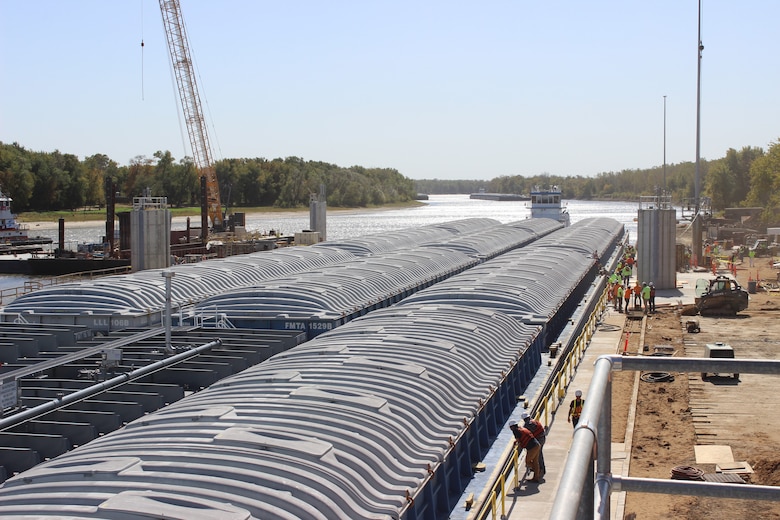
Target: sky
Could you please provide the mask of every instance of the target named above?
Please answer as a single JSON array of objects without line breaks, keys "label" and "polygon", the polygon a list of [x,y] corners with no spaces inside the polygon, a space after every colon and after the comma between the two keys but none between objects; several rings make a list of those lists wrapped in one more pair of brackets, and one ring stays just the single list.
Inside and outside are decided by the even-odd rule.
[{"label": "sky", "polygon": [[[339,165],[392,168],[413,179],[486,179],[510,175],[592,176],[602,173],[696,160],[698,0],[553,0],[549,1],[371,0],[180,0],[215,159],[296,157]],[[83,158],[100,153],[125,166],[134,158],[168,150],[177,160],[191,155],[157,0],[0,0],[0,141],[35,151],[71,153]],[[780,30],[780,0],[702,0],[702,32],[700,158],[715,159],[745,146],[766,148],[780,138]]]}]

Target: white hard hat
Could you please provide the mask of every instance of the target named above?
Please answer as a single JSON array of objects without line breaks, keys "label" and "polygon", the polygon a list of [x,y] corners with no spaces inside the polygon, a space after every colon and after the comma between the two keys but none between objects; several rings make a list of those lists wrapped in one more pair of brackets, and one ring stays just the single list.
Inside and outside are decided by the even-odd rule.
[{"label": "white hard hat", "polygon": [[582,395],[582,391],[580,390],[576,390],[575,395],[577,397],[581,397]]}]

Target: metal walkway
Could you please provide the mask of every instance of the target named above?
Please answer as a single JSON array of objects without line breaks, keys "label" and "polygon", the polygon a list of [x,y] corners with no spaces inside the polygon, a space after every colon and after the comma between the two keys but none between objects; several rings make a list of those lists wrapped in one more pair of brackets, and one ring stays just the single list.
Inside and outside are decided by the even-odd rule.
[{"label": "metal walkway", "polygon": [[[608,308],[603,314],[600,322],[569,385],[563,398],[557,415],[551,415],[544,454],[547,471],[541,484],[526,482],[521,474],[516,488],[514,478],[507,480],[505,488],[506,498],[503,503],[503,510],[498,510],[495,517],[516,520],[531,518],[550,518],[554,502],[572,441],[573,428],[566,420],[568,402],[572,400],[577,389],[582,389],[586,401],[596,359],[603,355],[612,355],[620,353],[626,316]],[[692,304],[694,300],[695,280],[703,276],[699,273],[677,273],[677,290],[658,290],[656,298],[657,304]],[[626,438],[628,442],[612,443],[612,470],[615,475],[627,476],[633,430],[634,405],[632,401]],[[611,497],[612,519],[623,519],[626,493],[613,493]],[[507,436],[504,449],[498,458],[505,461],[513,448],[511,436]],[[476,512],[471,513],[462,509],[460,513],[454,512],[451,518],[476,519]],[[540,392],[543,385],[534,380],[528,392]],[[523,410],[519,405],[511,420],[521,422],[520,416]],[[535,403],[540,395],[535,394],[526,396],[530,403]],[[539,378],[546,378],[548,374],[539,374]],[[519,467],[524,470],[523,457]],[[489,465],[488,472],[495,467]]]}]

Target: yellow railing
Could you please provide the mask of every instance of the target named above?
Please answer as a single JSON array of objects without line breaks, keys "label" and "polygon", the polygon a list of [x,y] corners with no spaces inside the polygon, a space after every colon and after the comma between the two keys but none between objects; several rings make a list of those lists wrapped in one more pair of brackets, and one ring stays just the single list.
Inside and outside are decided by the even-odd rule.
[{"label": "yellow railing", "polygon": [[547,428],[552,421],[552,417],[565,396],[566,390],[574,377],[577,367],[584,356],[587,347],[596,330],[601,315],[607,304],[607,293],[605,289],[600,296],[595,308],[591,313],[582,332],[574,342],[574,346],[568,354],[561,369],[553,377],[553,383],[545,394],[540,397],[539,402],[538,420]]},{"label": "yellow railing", "polygon": [[[556,411],[565,396],[566,390],[572,379],[578,365],[584,357],[585,351],[596,330],[600,318],[607,304],[607,290],[605,289],[601,294],[597,303],[590,315],[583,330],[574,342],[574,346],[567,355],[560,370],[553,376],[553,383],[539,399],[540,406],[535,418],[541,422],[545,427],[549,426]],[[480,510],[475,518],[479,520],[485,519],[488,510],[493,520],[497,518],[499,503],[500,507],[501,517],[505,519],[506,483],[507,477],[513,474],[514,488],[518,487],[520,478],[519,463],[521,451],[515,447],[507,460],[503,463],[497,479],[491,485],[488,501]]]}]

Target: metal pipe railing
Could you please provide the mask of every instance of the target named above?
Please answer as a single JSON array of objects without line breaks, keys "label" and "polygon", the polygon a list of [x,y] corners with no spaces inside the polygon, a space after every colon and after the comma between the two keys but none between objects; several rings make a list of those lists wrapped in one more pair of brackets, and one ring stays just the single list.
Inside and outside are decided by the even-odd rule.
[{"label": "metal pipe railing", "polygon": [[[731,498],[741,498],[780,501],[780,488],[742,484],[736,485],[719,483],[618,477],[611,475],[610,458],[601,452],[611,450],[611,402],[605,395],[611,392],[611,371],[669,371],[682,372],[745,373],[771,375],[780,375],[780,360],[761,360],[663,357],[610,355],[599,357],[596,362],[587,400],[573,437],[572,444],[550,517],[552,519],[573,520],[598,518],[607,520],[610,514],[609,498],[612,491],[633,491]],[[596,488],[592,495],[586,486],[594,481]],[[594,457],[598,462],[595,478],[592,470]]]},{"label": "metal pipe railing", "polygon": [[[584,357],[585,350],[592,336],[596,332],[598,322],[607,302],[607,291],[603,290],[594,305],[592,310],[588,316],[588,320],[580,335],[571,341],[571,347],[564,350],[565,356],[561,361],[556,375],[543,389],[537,405],[531,411],[531,415],[539,418],[545,427],[549,425],[551,421],[550,415],[555,413],[573,376],[577,366]],[[503,463],[495,479],[490,485],[488,495],[473,517],[477,519],[485,519],[489,514],[495,519],[499,508],[503,511],[505,496],[505,483],[510,473],[514,470],[514,487],[518,487],[520,475],[519,458],[523,452],[514,447],[509,457]],[[592,464],[590,470],[591,475],[593,471]]]},{"label": "metal pipe railing", "polygon": [[751,485],[736,483],[729,483],[641,478],[612,476],[612,487],[615,492],[635,492],[680,495],[691,495],[730,499],[780,501],[780,487],[773,486]]},{"label": "metal pipe railing", "polygon": [[[536,405],[531,409],[530,414],[538,419],[546,428],[551,423],[552,417],[559,407],[576,372],[576,368],[584,357],[588,345],[596,331],[608,299],[605,280],[596,278],[594,293],[598,296],[588,302],[589,310],[586,323],[577,337],[569,339],[568,346],[562,351],[553,376],[543,387]],[[510,457],[504,459],[494,480],[490,483],[485,501],[480,504],[472,518],[479,520],[487,518],[490,513],[495,520],[498,507],[497,502],[504,499],[504,483],[514,468],[514,487],[519,486],[519,467],[518,460],[522,451],[514,448]],[[614,267],[621,255],[622,250],[628,243],[627,236],[613,256],[608,271]],[[593,474],[593,463],[589,467],[589,474]]]},{"label": "metal pipe railing", "polygon": [[48,402],[0,420],[0,432],[7,429],[50,412],[81,401],[119,386],[163,369],[167,367],[184,361],[205,351],[222,344],[220,338],[210,342],[156,362],[138,369],[118,376]]}]

